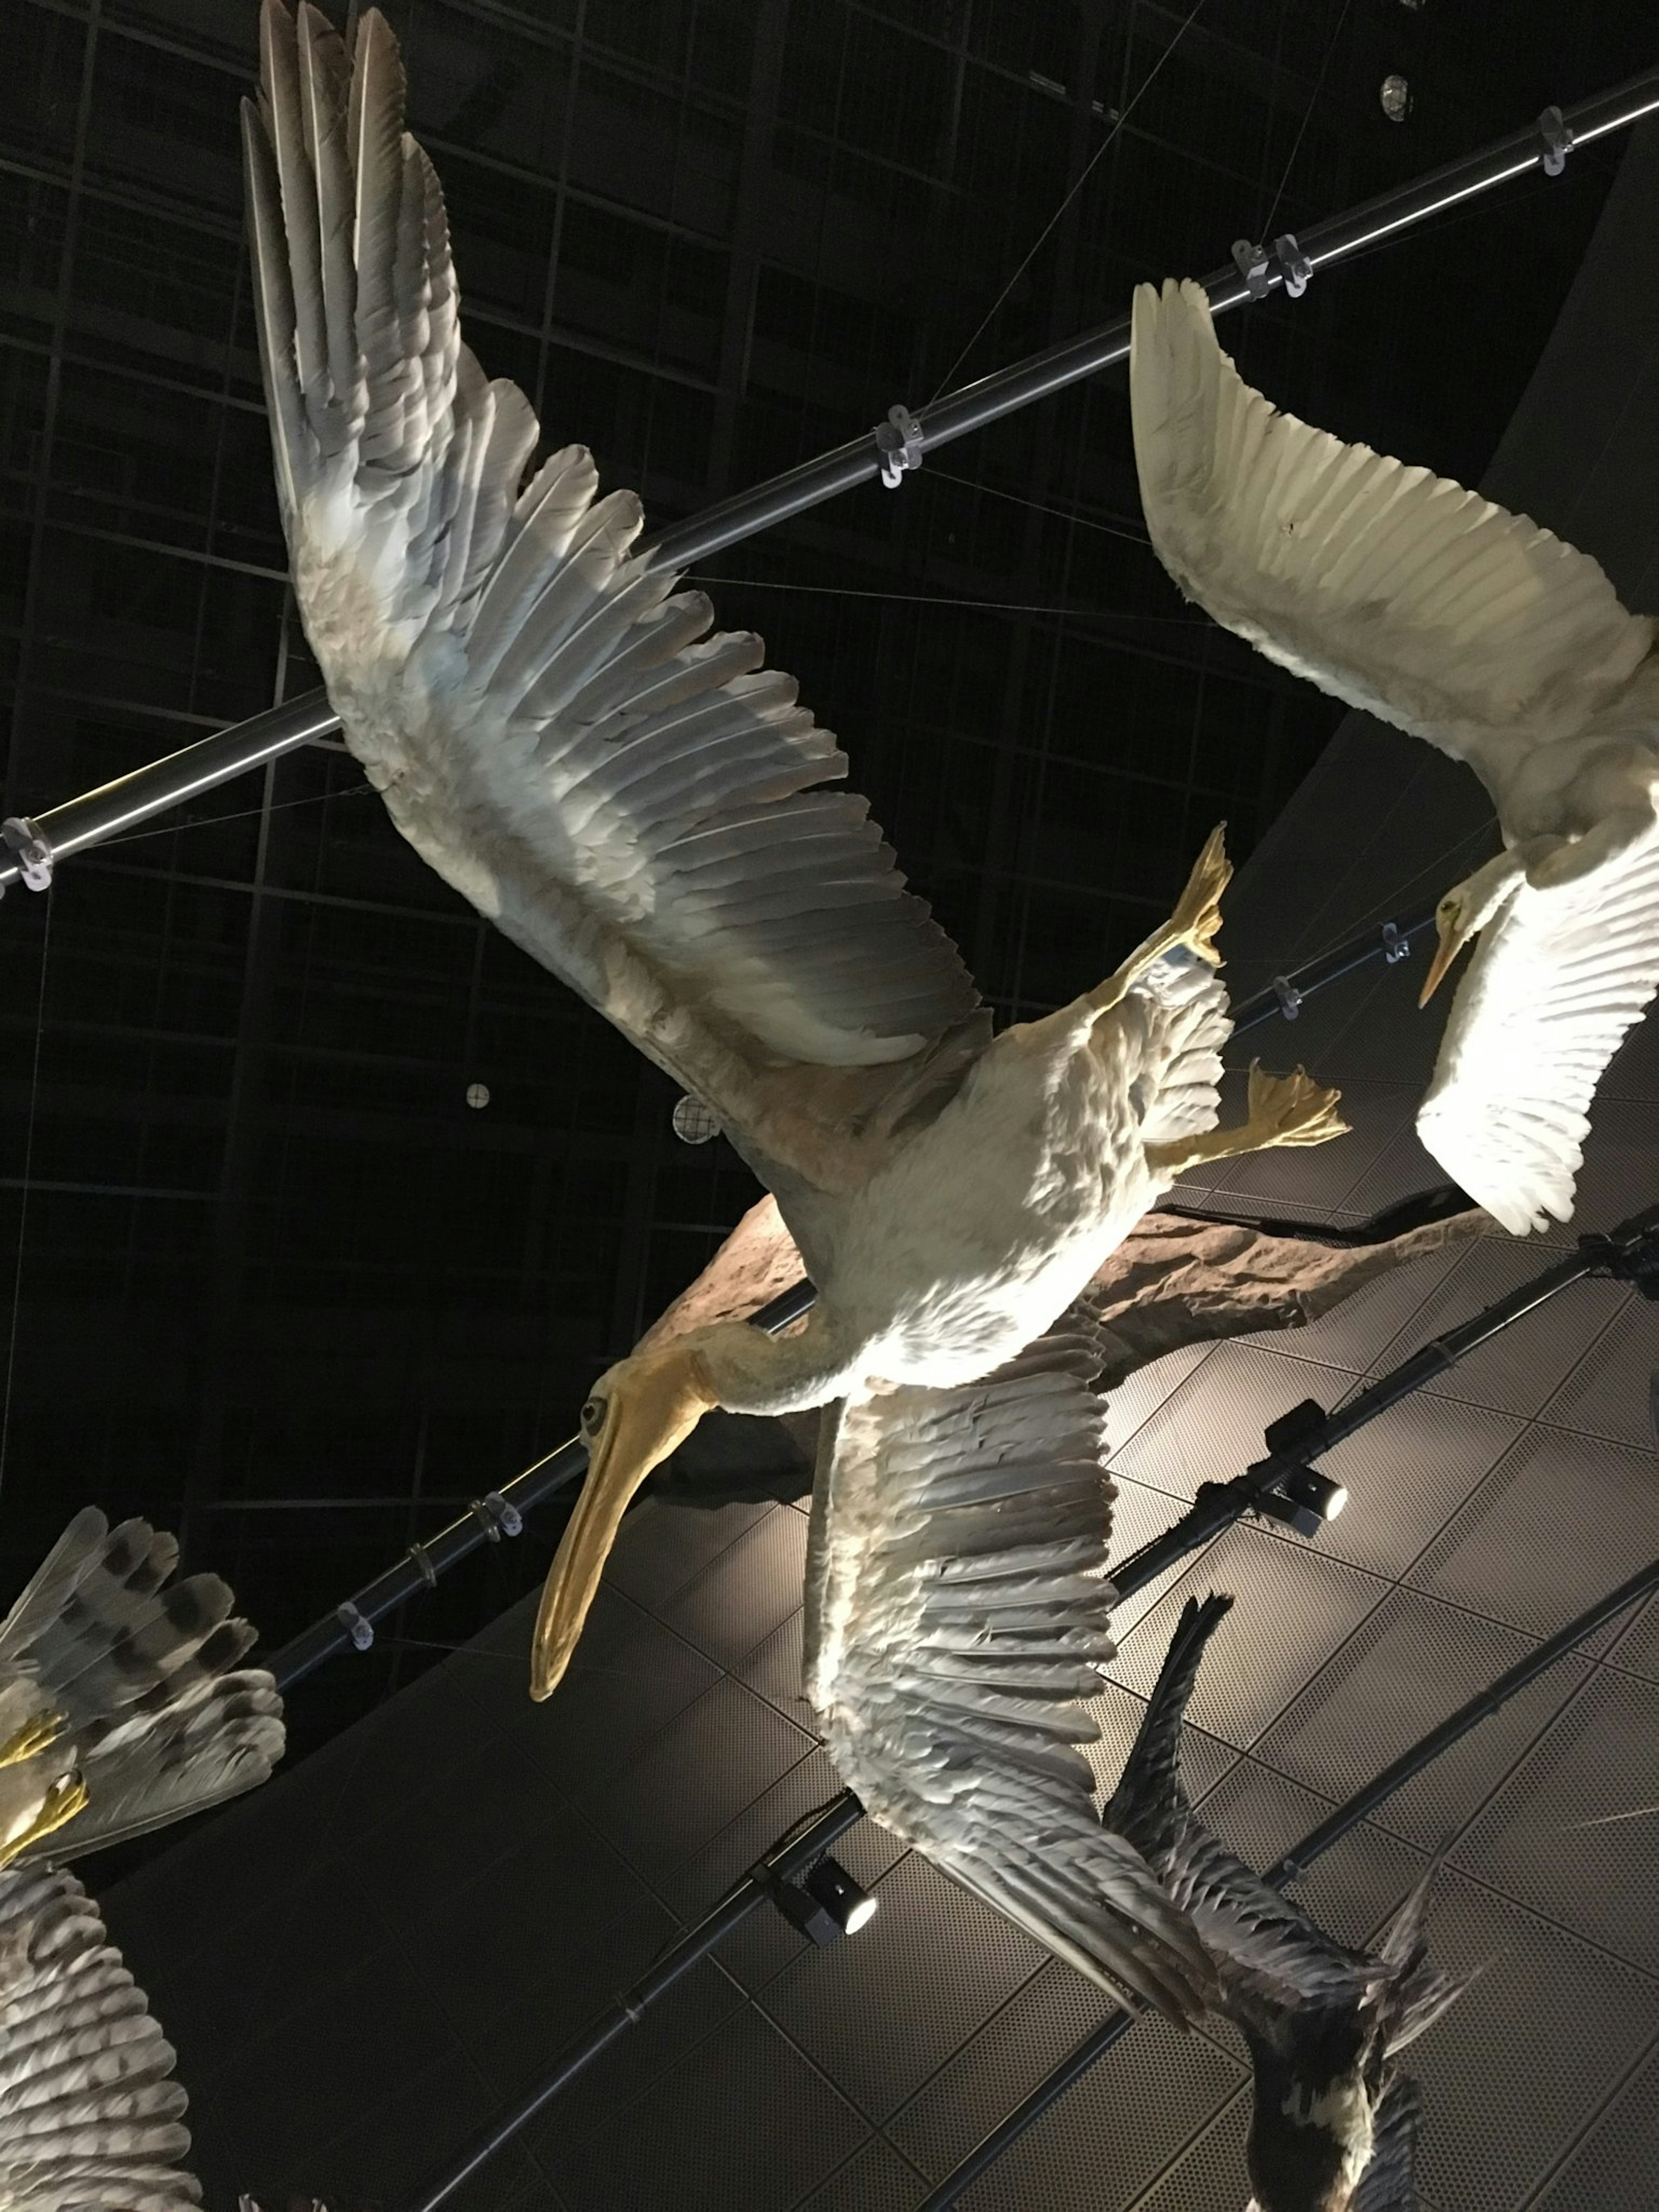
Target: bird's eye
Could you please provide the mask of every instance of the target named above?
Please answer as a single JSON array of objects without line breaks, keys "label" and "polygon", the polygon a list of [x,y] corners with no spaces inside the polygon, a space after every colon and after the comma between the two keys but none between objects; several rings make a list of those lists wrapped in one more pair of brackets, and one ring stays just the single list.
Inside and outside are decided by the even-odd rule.
[{"label": "bird's eye", "polygon": [[602,1425],[605,1409],[605,1400],[596,1396],[589,1399],[581,1408],[580,1421],[583,1432],[590,1437],[595,1434]]}]

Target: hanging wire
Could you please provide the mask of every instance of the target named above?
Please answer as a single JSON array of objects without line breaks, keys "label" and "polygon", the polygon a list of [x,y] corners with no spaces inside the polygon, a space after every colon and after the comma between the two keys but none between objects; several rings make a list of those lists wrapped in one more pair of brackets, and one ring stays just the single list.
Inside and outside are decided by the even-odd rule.
[{"label": "hanging wire", "polygon": [[100,841],[102,849],[202,827],[216,826],[243,820],[259,818],[265,815],[366,794],[374,788],[366,781],[285,802],[222,814],[171,822],[157,829],[140,830]]},{"label": "hanging wire", "polygon": [[947,482],[1062,520],[1075,527],[1096,531],[1150,549],[1152,544],[1148,533],[1124,526],[1100,522],[1072,511],[939,468],[930,459],[926,467],[926,477]]},{"label": "hanging wire", "polygon": [[44,1010],[55,893],[50,884],[44,895],[46,902],[18,1229],[3,1407],[0,1411],[0,1487],[3,1486],[10,1436],[15,1369],[20,1322],[21,1291],[44,1029]]},{"label": "hanging wire", "polygon": [[1314,88],[1262,227],[1262,238],[1268,238],[1290,175],[1325,83],[1326,78],[1352,7],[1352,0],[1345,0],[1316,77]]},{"label": "hanging wire", "polygon": [[723,576],[710,579],[689,576],[682,580],[721,588],[750,588],[805,592],[913,605],[934,605],[1088,620],[1131,622],[1196,629],[1207,626],[1208,617],[1159,617],[1085,607],[987,601],[972,597],[917,594],[873,589],[804,583],[786,580]]},{"label": "hanging wire", "polygon": [[932,407],[948,386],[1024,272],[1127,124],[1133,112],[1172,56],[1205,4],[1205,0],[1196,1],[1149,72],[1111,125],[1104,138],[995,298],[991,306],[940,380],[927,404]]}]

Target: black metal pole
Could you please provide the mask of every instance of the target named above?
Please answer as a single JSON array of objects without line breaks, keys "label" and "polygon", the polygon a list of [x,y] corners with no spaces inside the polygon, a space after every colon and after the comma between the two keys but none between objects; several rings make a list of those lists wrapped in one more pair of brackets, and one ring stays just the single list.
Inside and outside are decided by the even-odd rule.
[{"label": "black metal pole", "polygon": [[[1414,1745],[1322,1822],[1270,1869],[1263,1879],[1276,1889],[1291,1883],[1376,1808],[1383,1801],[1608,1620],[1659,1586],[1659,1561],[1656,1559],[1539,1646]],[[945,2212],[1133,2025],[1135,2016],[1119,2010],[1110,2014],[1013,2108],[915,2208],[915,2212]]]},{"label": "black metal pole", "polygon": [[517,2103],[470,2142],[435,2180],[425,2185],[412,2203],[411,2212],[434,2212],[468,2177],[630,2027],[647,2008],[710,1952],[769,1896],[777,1883],[804,1869],[861,1817],[863,1809],[851,1792],[843,1792],[771,1849],[706,1917],[667,1949],[641,1980],[614,2001],[584,2034]]},{"label": "black metal pole", "polygon": [[1659,1293],[1659,1207],[1654,1207],[1609,1233],[1582,1237],[1577,1251],[1426,1345],[1333,1413],[1308,1400],[1276,1420],[1263,1433],[1268,1453],[1229,1482],[1200,1484],[1192,1505],[1172,1526],[1127,1559],[1112,1577],[1121,1593],[1142,1588],[1239,1520],[1281,1494],[1284,1484],[1384,1411],[1573,1283],[1602,1271],[1638,1284],[1650,1298]]},{"label": "black metal pole", "polygon": [[[1659,67],[1613,89],[1545,117],[1470,155],[1257,253],[1251,277],[1232,263],[1203,280],[1213,311],[1219,313],[1277,289],[1293,273],[1299,288],[1309,274],[1544,163],[1557,164],[1562,148],[1588,143],[1659,110]],[[46,867],[338,726],[320,690],[270,710],[21,824],[40,847],[27,860]],[[896,435],[889,423],[666,530],[641,548],[661,565],[682,568],[874,478],[885,465]],[[945,396],[909,419],[916,458],[1042,399],[1127,357],[1131,319],[1127,315]],[[24,873],[25,858],[0,848],[0,890]]]}]

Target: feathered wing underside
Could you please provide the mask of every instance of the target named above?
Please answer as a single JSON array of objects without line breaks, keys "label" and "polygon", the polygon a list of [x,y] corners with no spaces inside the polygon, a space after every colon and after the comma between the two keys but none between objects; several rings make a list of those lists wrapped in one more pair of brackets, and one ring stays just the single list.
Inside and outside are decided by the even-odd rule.
[{"label": "feathered wing underside", "polygon": [[73,1877],[55,1869],[27,1869],[0,1874],[0,2200],[10,2212],[185,2212],[200,2203],[200,2185],[179,2165],[189,2149],[185,2092],[172,2077],[174,2056],[119,1953],[110,1944],[96,1906]]},{"label": "feathered wing underside", "polygon": [[894,1389],[832,1410],[823,1419],[807,1569],[807,1686],[838,1768],[873,1815],[1091,1978],[1131,1992],[1182,2020],[1199,2010],[1208,1972],[1186,1917],[1174,1910],[1136,1851],[1100,1825],[1091,1804],[1092,1774],[1079,1747],[1097,1733],[1083,1709],[1110,1653],[1110,1584],[1103,1579],[1113,1491],[1102,1469],[1103,1415],[1091,1384],[1097,1354],[1088,1328],[1067,1319],[992,1378],[956,1389]]},{"label": "feathered wing underside", "polygon": [[219,1577],[201,1573],[173,1582],[179,1550],[175,1537],[135,1519],[111,1529],[100,1511],[88,1507],[76,1516],[0,1626],[0,1710],[9,1730],[35,1714],[61,1716],[63,1731],[33,1757],[1,1771],[20,1810],[58,1776],[78,1768],[89,1802],[71,1823],[31,1847],[28,1856],[68,1857],[151,1828],[264,1781],[283,1749],[283,1705],[270,1674],[238,1666],[256,1638],[252,1624],[234,1615],[233,1592]]},{"label": "feathered wing underside", "polygon": [[1396,2074],[1389,2081],[1375,2111],[1372,2156],[1353,2196],[1350,2212],[1416,2212],[1415,2154],[1424,2101],[1419,2084],[1410,2076]]},{"label": "feathered wing underside", "polygon": [[1515,1234],[1570,1218],[1593,1097],[1607,1064],[1659,988],[1659,835],[1651,835],[1580,881],[1536,890],[1524,884],[1495,923],[1483,931],[1455,998],[1431,1085],[1416,1117],[1420,1140],[1462,1188]]},{"label": "feathered wing underside", "polygon": [[1336,696],[1468,760],[1492,787],[1525,746],[1575,734],[1621,689],[1654,646],[1655,623],[1626,612],[1598,563],[1541,529],[1456,485],[1284,416],[1243,381],[1217,343],[1204,290],[1189,281],[1136,289],[1131,356],[1131,393],[1137,461],[1147,525],[1158,556],[1185,593],[1269,657]]},{"label": "feathered wing underside", "polygon": [[315,9],[264,0],[261,100],[245,104],[245,143],[264,367],[296,593],[345,733],[404,833],[442,875],[706,1103],[751,1158],[830,1188],[854,1179],[859,1139],[907,1109],[917,1065],[969,1055],[981,1037],[976,993],[959,957],[902,879],[861,798],[823,789],[847,763],[751,635],[709,635],[710,604],[630,552],[642,519],[631,492],[600,498],[592,457],[574,445],[556,452],[519,488],[540,431],[528,403],[512,384],[486,381],[459,335],[457,291],[440,187],[425,155],[403,129],[404,82],[396,41],[375,9],[360,18],[352,58]]},{"label": "feathered wing underside", "polygon": [[1106,1824],[1133,1843],[1161,1879],[1172,1899],[1188,1913],[1218,1971],[1230,2009],[1260,2018],[1268,2029],[1288,2002],[1307,2004],[1352,2003],[1376,1984],[1375,1963],[1334,1942],[1294,1905],[1219,1843],[1193,1812],[1179,1773],[1179,1738],[1182,1722],[1209,1640],[1233,1606],[1230,1596],[1215,1594],[1185,1604],[1133,1746],[1103,1814]]}]

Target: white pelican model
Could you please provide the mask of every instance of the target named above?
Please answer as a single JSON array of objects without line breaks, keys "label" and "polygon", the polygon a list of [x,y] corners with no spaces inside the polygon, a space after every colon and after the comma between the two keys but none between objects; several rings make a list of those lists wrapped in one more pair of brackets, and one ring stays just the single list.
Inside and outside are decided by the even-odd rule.
[{"label": "white pelican model", "polygon": [[1516,1234],[1569,1218],[1590,1101],[1608,1060],[1659,986],[1659,670],[1653,620],[1626,612],[1598,564],[1543,530],[1451,483],[1279,414],[1220,351],[1202,288],[1173,282],[1136,292],[1130,365],[1134,439],[1146,518],[1158,555],[1186,595],[1274,661],[1469,764],[1492,794],[1506,849],[1446,894],[1436,913],[1439,941],[1423,1002],[1471,938],[1481,942],[1454,1002],[1432,1082],[1417,1118],[1421,1140],[1464,1189]]},{"label": "white pelican model", "polygon": [[773,1193],[820,1292],[804,1328],[776,1340],[728,1320],[620,1363],[583,1411],[592,1468],[549,1577],[533,1644],[532,1693],[548,1696],[567,1667],[628,1498],[710,1407],[765,1414],[845,1401],[826,1429],[809,1575],[814,1693],[833,1752],[870,1808],[1079,1966],[1189,2018],[1206,1970],[1194,1938],[1135,1854],[1092,1820],[1079,1700],[1096,1686],[1110,1592],[1083,1571],[1103,1562],[1106,1490],[1072,1343],[1021,1360],[1158,1194],[1195,1162],[1338,1134],[1334,1097],[1305,1078],[1253,1075],[1246,1125],[1216,1133],[1218,1051],[1229,1030],[1212,946],[1228,868],[1216,834],[1173,915],[1113,976],[1059,1012],[995,1038],[959,957],[903,883],[861,799],[819,790],[846,763],[750,635],[708,636],[709,602],[628,551],[642,523],[633,494],[599,498],[589,454],[562,447],[520,486],[539,432],[520,392],[484,380],[458,334],[456,287],[436,178],[404,126],[398,46],[378,12],[362,15],[351,59],[319,13],[264,0],[261,102],[243,111],[265,376],[295,593],[345,736],[410,843],[449,881],[707,1105]]}]

